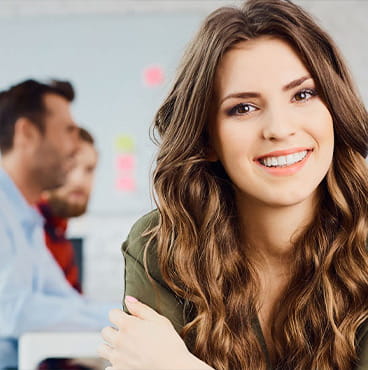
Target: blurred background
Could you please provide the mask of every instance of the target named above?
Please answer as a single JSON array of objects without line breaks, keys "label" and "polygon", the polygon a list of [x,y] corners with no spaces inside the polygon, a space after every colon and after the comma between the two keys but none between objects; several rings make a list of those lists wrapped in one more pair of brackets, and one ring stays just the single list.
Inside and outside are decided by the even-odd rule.
[{"label": "blurred background", "polygon": [[[71,80],[77,93],[73,111],[77,123],[86,128],[95,136],[100,157],[89,212],[84,216],[71,220],[69,228],[69,237],[83,238],[83,283],[85,295],[99,301],[121,299],[123,286],[123,263],[120,252],[120,246],[135,220],[155,206],[150,195],[150,173],[154,162],[155,148],[149,138],[149,128],[155,113],[168,90],[182,53],[203,18],[212,10],[223,5],[239,4],[239,1],[193,0],[169,0],[165,1],[145,0],[0,0],[0,84],[1,90],[27,78],[46,79],[53,78]],[[309,10],[332,35],[347,60],[364,101],[368,104],[368,0],[305,0],[296,2]]]}]

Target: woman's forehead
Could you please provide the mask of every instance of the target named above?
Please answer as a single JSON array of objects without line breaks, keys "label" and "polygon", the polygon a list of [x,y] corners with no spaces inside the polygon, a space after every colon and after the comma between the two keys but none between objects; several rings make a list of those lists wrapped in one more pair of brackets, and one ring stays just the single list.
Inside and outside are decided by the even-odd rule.
[{"label": "woman's forehead", "polygon": [[309,72],[298,55],[290,45],[285,41],[280,39],[267,37],[261,37],[252,40],[239,42],[225,54],[218,66],[216,73],[216,90],[231,90],[240,88],[252,91],[274,84],[283,86],[296,79],[309,75]]}]

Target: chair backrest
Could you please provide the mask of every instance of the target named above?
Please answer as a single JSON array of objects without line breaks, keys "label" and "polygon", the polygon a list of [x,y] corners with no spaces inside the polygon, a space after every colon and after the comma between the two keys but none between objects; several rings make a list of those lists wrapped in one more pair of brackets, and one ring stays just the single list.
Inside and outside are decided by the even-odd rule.
[{"label": "chair backrest", "polygon": [[72,238],[67,239],[72,243],[75,254],[75,258],[77,266],[78,266],[79,274],[79,279],[80,285],[83,292],[83,244],[84,238],[74,237]]}]

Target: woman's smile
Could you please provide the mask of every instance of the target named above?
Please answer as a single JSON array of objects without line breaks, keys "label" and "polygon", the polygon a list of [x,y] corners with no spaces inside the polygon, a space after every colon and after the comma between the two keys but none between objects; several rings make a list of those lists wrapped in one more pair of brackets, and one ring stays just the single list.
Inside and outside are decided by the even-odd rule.
[{"label": "woman's smile", "polygon": [[291,175],[302,169],[312,154],[313,149],[309,148],[296,148],[292,149],[275,151],[259,157],[254,160],[255,163],[268,173],[273,174],[271,175],[286,176]]}]

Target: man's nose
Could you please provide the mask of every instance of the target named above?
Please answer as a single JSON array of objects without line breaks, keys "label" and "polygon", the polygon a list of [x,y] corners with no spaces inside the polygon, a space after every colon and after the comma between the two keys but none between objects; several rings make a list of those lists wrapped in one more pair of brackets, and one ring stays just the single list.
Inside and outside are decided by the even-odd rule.
[{"label": "man's nose", "polygon": [[297,127],[295,120],[295,117],[293,117],[284,110],[280,108],[270,108],[267,112],[263,126],[262,133],[263,138],[267,140],[276,141],[284,140],[290,136],[295,135]]},{"label": "man's nose", "polygon": [[71,141],[72,141],[71,147],[72,147],[73,156],[75,156],[78,151],[80,148],[80,143],[78,130],[74,130]]},{"label": "man's nose", "polygon": [[81,167],[77,165],[71,172],[69,176],[69,184],[74,186],[75,187],[83,187],[83,183],[85,182],[85,179],[83,175],[83,171]]}]

